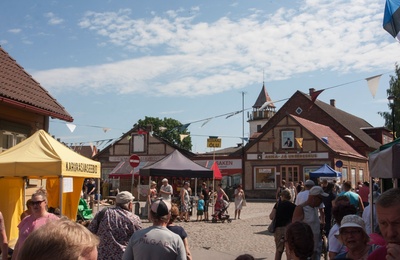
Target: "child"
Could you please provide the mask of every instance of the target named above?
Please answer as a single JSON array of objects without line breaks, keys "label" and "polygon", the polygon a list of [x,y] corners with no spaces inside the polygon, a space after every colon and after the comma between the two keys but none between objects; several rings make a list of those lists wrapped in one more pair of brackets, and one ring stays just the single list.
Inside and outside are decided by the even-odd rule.
[{"label": "child", "polygon": [[196,221],[199,221],[199,215],[200,217],[200,221],[204,220],[203,219],[204,207],[205,202],[204,200],[204,196],[202,195],[200,195],[200,199],[198,200],[197,207],[197,217]]}]

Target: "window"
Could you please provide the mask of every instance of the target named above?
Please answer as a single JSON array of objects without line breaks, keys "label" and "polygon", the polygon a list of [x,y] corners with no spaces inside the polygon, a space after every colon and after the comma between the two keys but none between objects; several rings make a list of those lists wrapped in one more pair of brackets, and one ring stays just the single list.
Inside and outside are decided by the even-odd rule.
[{"label": "window", "polygon": [[352,188],[355,188],[356,186],[356,170],[355,168],[351,168],[351,182]]},{"label": "window", "polygon": [[299,173],[299,167],[297,166],[281,166],[281,178],[287,182],[293,182],[295,183],[299,181],[299,176],[298,171]]},{"label": "window", "polygon": [[145,152],[145,135],[133,135],[132,140],[133,153],[141,152]]},{"label": "window", "polygon": [[3,151],[4,151],[16,145],[26,139],[28,137],[24,134],[23,134],[7,131],[1,131],[0,134],[0,152]]},{"label": "window", "polygon": [[320,168],[321,167],[315,166],[310,166],[306,167],[303,167],[303,181],[305,181],[309,179],[310,179],[309,174],[309,173],[314,171]]},{"label": "window", "polygon": [[347,167],[343,167],[342,170],[342,182],[345,181],[349,180],[348,179],[348,169]]},{"label": "window", "polygon": [[359,169],[359,177],[358,181],[363,182],[364,180],[364,178],[363,169]]},{"label": "window", "polygon": [[275,189],[276,188],[275,183],[275,175],[276,169],[273,167],[255,167],[254,170],[254,185],[255,189],[266,189],[271,188]]}]

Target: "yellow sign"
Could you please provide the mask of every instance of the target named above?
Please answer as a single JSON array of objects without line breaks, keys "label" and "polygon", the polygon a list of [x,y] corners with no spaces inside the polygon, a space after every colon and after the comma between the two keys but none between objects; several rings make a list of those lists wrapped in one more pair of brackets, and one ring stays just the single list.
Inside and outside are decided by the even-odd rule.
[{"label": "yellow sign", "polygon": [[220,148],[221,146],[221,139],[219,138],[208,138],[207,141],[207,147],[214,148]]}]

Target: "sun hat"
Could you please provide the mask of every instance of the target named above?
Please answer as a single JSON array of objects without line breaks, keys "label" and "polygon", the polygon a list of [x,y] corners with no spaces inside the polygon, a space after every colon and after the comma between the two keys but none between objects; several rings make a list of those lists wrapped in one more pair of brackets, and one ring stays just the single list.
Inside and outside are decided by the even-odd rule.
[{"label": "sun hat", "polygon": [[164,182],[168,182],[168,179],[164,178],[162,181],[164,184]]},{"label": "sun hat", "polygon": [[363,219],[360,216],[356,215],[348,215],[344,216],[341,222],[340,229],[348,227],[353,227],[362,228],[365,232],[365,223]]},{"label": "sun hat", "polygon": [[170,202],[166,201],[161,198],[157,199],[151,204],[151,211],[160,217],[167,215],[168,215],[171,210],[171,206]]},{"label": "sun hat", "polygon": [[314,181],[313,181],[309,179],[305,181],[304,185],[307,186],[315,186],[315,185]]},{"label": "sun hat", "polygon": [[320,195],[326,197],[330,196],[329,195],[329,194],[324,192],[322,188],[323,187],[317,186],[315,186],[311,188],[309,194],[310,195]]},{"label": "sun hat", "polygon": [[127,191],[123,191],[119,193],[116,196],[116,203],[121,204],[125,204],[134,200],[135,197],[129,192]]}]

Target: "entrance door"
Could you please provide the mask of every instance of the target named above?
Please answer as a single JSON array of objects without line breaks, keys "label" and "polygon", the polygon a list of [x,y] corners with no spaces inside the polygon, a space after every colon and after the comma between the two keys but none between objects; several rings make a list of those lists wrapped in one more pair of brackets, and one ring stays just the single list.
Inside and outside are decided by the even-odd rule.
[{"label": "entrance door", "polygon": [[299,166],[281,166],[281,178],[287,182],[285,183],[292,182],[295,184],[299,181]]}]

